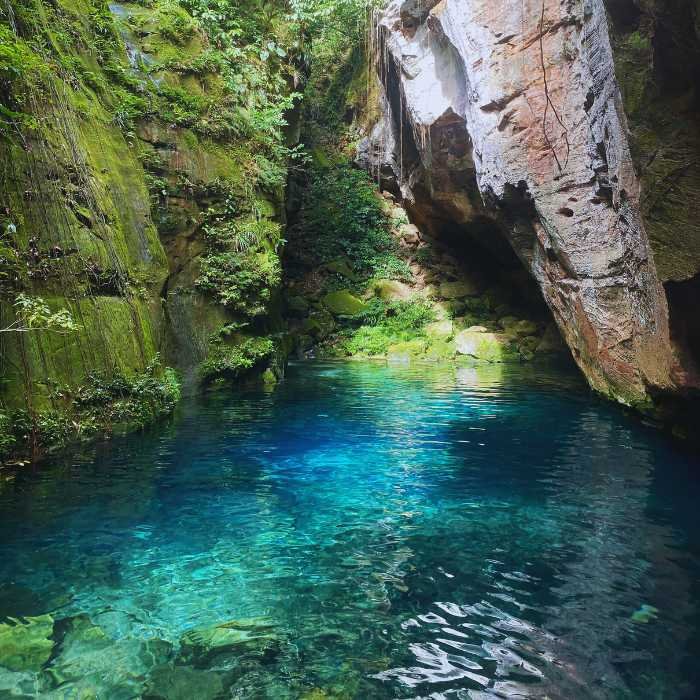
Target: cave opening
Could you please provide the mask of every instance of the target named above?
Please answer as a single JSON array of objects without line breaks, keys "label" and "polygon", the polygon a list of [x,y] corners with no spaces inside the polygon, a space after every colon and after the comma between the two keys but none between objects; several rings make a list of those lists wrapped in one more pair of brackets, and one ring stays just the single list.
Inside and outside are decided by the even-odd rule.
[{"label": "cave opening", "polygon": [[695,375],[696,383],[700,383],[700,315],[697,308],[697,302],[700,297],[700,273],[687,280],[681,281],[668,281],[664,285],[668,304],[671,340],[678,351],[683,366],[690,369]]},{"label": "cave opening", "polygon": [[465,224],[445,219],[435,222],[432,228],[433,244],[437,251],[446,253],[457,261],[461,270],[468,278],[473,279],[484,293],[497,301],[494,311],[503,315],[513,314],[532,319],[542,324],[553,323],[552,315],[543,298],[537,283],[516,254],[501,229],[501,225],[486,215],[481,215]]}]

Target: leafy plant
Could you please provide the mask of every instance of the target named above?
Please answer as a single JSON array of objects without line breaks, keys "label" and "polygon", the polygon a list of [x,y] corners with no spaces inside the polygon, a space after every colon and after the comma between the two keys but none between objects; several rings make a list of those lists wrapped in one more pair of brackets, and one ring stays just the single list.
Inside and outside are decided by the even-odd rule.
[{"label": "leafy plant", "polygon": [[171,413],[180,397],[180,383],[174,370],[167,367],[163,368],[157,355],[143,372],[129,376],[117,370],[111,373],[95,372],[88,374],[83,382],[75,390],[68,387],[55,388],[52,394],[53,400],[65,402],[62,408],[33,412],[26,410],[10,412],[0,412],[0,459],[5,459],[20,450],[42,451],[63,446],[75,439],[111,430],[115,425],[127,425],[142,427],[156,418]]},{"label": "leafy plant", "polygon": [[208,358],[200,365],[200,376],[205,382],[220,377],[237,378],[273,355],[275,347],[272,339],[265,337],[257,337],[255,338],[246,338],[236,345],[231,345],[218,341],[211,344]]},{"label": "leafy plant", "polygon": [[14,304],[16,311],[16,319],[8,326],[0,329],[0,333],[7,332],[51,331],[59,333],[66,333],[76,331],[81,327],[74,322],[71,312],[64,308],[54,312],[41,297],[30,297],[23,293],[19,293]]},{"label": "leafy plant", "polygon": [[386,277],[398,279],[410,279],[410,269],[397,255],[397,244],[390,232],[389,223],[374,185],[366,173],[354,168],[346,160],[340,159],[335,163],[313,165],[310,169],[299,224],[294,231],[294,244],[290,259],[303,267],[312,268],[340,258],[347,258],[351,267],[367,279],[371,277]]},{"label": "leafy plant", "polygon": [[271,297],[272,290],[279,286],[281,279],[281,268],[278,256],[271,252],[246,252],[241,254],[231,251],[209,253],[203,257],[200,263],[200,274],[195,283],[200,290],[210,293],[219,303],[233,311],[252,317],[264,314]]},{"label": "leafy plant", "polygon": [[351,332],[343,344],[344,349],[348,354],[383,355],[391,345],[425,337],[424,327],[435,319],[434,311],[430,304],[424,300],[393,301],[388,303],[375,299],[368,302],[368,307],[358,319],[361,325]]}]

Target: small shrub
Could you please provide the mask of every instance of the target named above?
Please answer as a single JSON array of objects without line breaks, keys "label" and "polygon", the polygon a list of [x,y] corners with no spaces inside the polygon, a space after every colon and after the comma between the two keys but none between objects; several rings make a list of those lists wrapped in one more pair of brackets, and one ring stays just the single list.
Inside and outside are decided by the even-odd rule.
[{"label": "small shrub", "polygon": [[350,334],[343,344],[343,348],[348,354],[379,355],[384,354],[391,345],[425,337],[424,327],[435,319],[434,312],[430,304],[423,300],[396,301],[388,303],[375,299],[369,302],[368,307],[359,317],[361,325]]},{"label": "small shrub", "polygon": [[209,356],[200,366],[199,370],[201,379],[207,382],[219,377],[237,378],[254,368],[274,354],[275,347],[273,341],[265,336],[256,338],[247,338],[236,345],[230,345],[219,342],[212,343]]},{"label": "small shrub", "polygon": [[264,314],[271,297],[272,290],[279,286],[281,279],[281,268],[278,256],[270,252],[249,252],[240,253],[229,251],[208,253],[200,261],[200,274],[195,283],[197,288],[212,295],[219,303],[233,311],[252,317]]}]

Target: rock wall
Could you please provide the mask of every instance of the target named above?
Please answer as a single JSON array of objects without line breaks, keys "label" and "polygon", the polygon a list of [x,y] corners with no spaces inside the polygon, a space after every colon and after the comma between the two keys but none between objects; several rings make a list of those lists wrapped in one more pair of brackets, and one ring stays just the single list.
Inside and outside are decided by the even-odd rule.
[{"label": "rock wall", "polygon": [[[288,81],[294,58],[282,52],[265,62],[243,46],[237,63],[230,63],[203,25],[177,3],[156,0],[140,3],[107,3],[102,0],[4,0],[0,10],[0,330],[18,323],[17,295],[43,300],[52,311],[68,310],[77,325],[71,332],[0,332],[0,437],[12,429],[13,416],[29,412],[35,426],[59,416],[62,425],[80,424],[75,405],[92,377],[141,376],[157,357],[195,382],[208,361],[207,378],[236,374],[239,368],[274,362],[272,347],[275,263],[284,216],[284,148],[270,123],[257,128],[244,118],[261,104],[271,116],[293,87]],[[252,263],[268,264],[270,282],[249,281],[256,271],[235,267],[247,255]],[[223,301],[223,295],[236,292],[255,308],[254,319]],[[272,25],[284,5],[272,2],[264,20]],[[246,75],[262,82],[241,101]],[[237,92],[230,73],[237,65],[244,72]],[[276,25],[258,30],[273,37]],[[243,231],[233,252],[230,240]]]},{"label": "rock wall", "polygon": [[635,168],[641,183],[641,210],[659,275],[666,291],[670,315],[671,337],[687,376],[681,378],[680,383],[687,386],[697,385],[699,380],[695,371],[700,353],[700,317],[695,310],[700,294],[700,93],[697,88],[700,77],[700,5],[694,0],[639,2],[632,0],[606,0],[616,70],[628,119],[630,145]]},{"label": "rock wall", "polygon": [[384,94],[383,117],[360,149],[360,160],[402,193],[415,219],[439,229],[454,227],[497,252],[505,238],[535,278],[577,362],[594,388],[630,406],[650,406],[653,397],[698,387],[692,358],[671,343],[668,303],[654,261],[640,202],[640,186],[628,144],[628,125],[616,76],[603,0],[551,0],[518,2],[484,0],[392,1],[378,17],[374,51]]}]

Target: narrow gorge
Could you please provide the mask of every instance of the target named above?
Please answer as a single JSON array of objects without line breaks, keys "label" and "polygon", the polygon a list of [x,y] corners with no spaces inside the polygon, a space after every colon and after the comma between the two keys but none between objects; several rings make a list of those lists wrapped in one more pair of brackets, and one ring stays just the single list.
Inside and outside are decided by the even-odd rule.
[{"label": "narrow gorge", "polygon": [[[367,285],[392,282],[379,296],[399,301],[417,291],[440,300],[439,285],[467,274],[468,296],[462,310],[435,308],[435,322],[461,318],[451,332],[477,327],[502,335],[522,316],[557,346],[556,331],[545,322],[535,283],[575,361],[594,389],[687,435],[694,434],[698,381],[698,329],[694,307],[700,251],[697,206],[697,99],[693,93],[699,48],[692,6],[639,8],[631,2],[460,3],[396,2],[373,9],[354,46],[339,46],[336,74],[312,75],[309,60],[312,39],[287,26],[284,2],[259,15],[254,4],[235,20],[209,17],[205,5],[5,5],[4,35],[2,354],[3,443],[7,452],[72,440],[76,421],[81,434],[100,433],[116,424],[144,424],[173,407],[183,378],[188,392],[204,383],[239,377],[253,369],[276,381],[290,353],[307,351],[334,330],[338,316],[319,300],[338,287],[345,266],[353,296],[371,295]],[[297,221],[306,183],[339,156],[364,168],[387,196],[379,227],[391,227],[391,205],[403,208],[415,240],[386,268],[344,253],[343,233],[314,230],[285,234],[287,218]],[[433,241],[447,258],[444,268],[420,269]],[[310,271],[314,308],[293,287]],[[285,237],[292,241],[284,284],[281,261]],[[529,311],[507,307],[514,296],[532,301]],[[246,43],[252,29],[267,37],[262,45]],[[336,236],[335,251],[323,250],[323,236]],[[528,340],[523,355],[531,355],[539,343]],[[378,251],[394,243],[364,241]],[[61,328],[61,312],[72,320],[68,331]],[[148,387],[143,402],[134,381]],[[515,344],[504,356],[523,356]]]},{"label": "narrow gorge", "polygon": [[700,412],[700,6],[695,0],[0,0],[0,698],[199,699],[503,698],[692,699],[700,692],[695,659],[700,649],[700,525],[697,514]]}]

